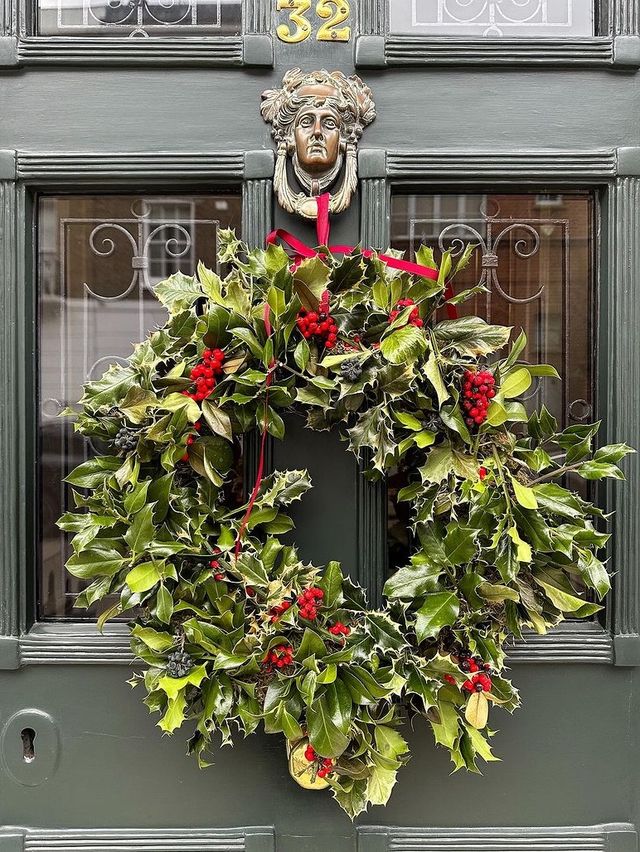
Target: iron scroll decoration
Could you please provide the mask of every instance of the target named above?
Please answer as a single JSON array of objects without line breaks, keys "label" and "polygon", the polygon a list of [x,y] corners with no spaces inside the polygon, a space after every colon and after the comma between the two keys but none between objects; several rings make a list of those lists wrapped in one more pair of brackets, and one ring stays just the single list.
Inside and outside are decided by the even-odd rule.
[{"label": "iron scroll decoration", "polygon": [[[598,423],[561,428],[545,406],[529,415],[522,400],[536,378],[558,377],[552,366],[524,362],[525,336],[476,316],[456,317],[456,306],[475,295],[477,287],[453,295],[453,279],[472,257],[473,246],[438,256],[422,245],[414,261],[329,243],[329,185],[337,184],[334,211],[345,209],[355,188],[355,145],[374,112],[370,92],[357,77],[295,70],[286,74],[283,89],[264,93],[263,112],[278,134],[279,203],[318,222],[318,250],[280,230],[267,236],[267,248],[251,250],[230,231],[220,231],[220,261],[229,266],[224,278],[200,263],[194,276],[177,273],[155,286],[155,294],[168,311],[168,321],[136,346],[130,358],[86,385],[73,428],[107,449],[75,469],[65,480],[74,487],[75,508],[57,521],[61,529],[74,534],[67,570],[87,583],[76,603],[83,608],[106,601],[98,623],[129,612],[132,651],[146,668],[129,682],[143,685],[149,710],[162,714],[157,726],[167,734],[189,726],[188,749],[204,768],[215,744],[263,729],[285,737],[291,778],[311,790],[329,789],[350,818],[388,801],[410,748],[399,729],[406,718],[423,718],[458,770],[494,760],[488,718],[491,704],[512,713],[520,704],[517,691],[505,676],[505,643],[527,626],[542,634],[566,618],[590,618],[610,588],[609,574],[597,555],[607,542],[602,510],[560,485],[568,471],[588,480],[625,478],[618,465],[631,450],[625,443],[593,448]],[[356,456],[366,453],[366,475],[379,480],[402,462],[415,473],[399,498],[409,503],[416,543],[408,563],[386,579],[383,607],[370,610],[365,593],[333,560],[321,568],[302,560],[295,546],[280,539],[294,528],[288,508],[312,487],[307,470],[264,471],[266,437],[285,437],[284,412],[305,413],[307,429],[338,431]],[[257,428],[261,438],[255,485],[245,504],[235,507],[227,487],[242,436]],[[286,169],[288,158],[307,193],[292,191]]]},{"label": "iron scroll decoration", "polygon": [[[329,72],[325,70],[306,72],[296,67],[284,75],[281,88],[266,90],[262,96],[261,115],[271,126],[277,149],[274,186],[278,202],[288,212],[310,219],[317,218],[316,196],[331,191],[330,212],[336,214],[347,210],[357,186],[357,146],[365,128],[374,120],[376,113],[371,91],[358,75],[345,76],[341,71]],[[300,187],[296,192],[294,181]]]}]

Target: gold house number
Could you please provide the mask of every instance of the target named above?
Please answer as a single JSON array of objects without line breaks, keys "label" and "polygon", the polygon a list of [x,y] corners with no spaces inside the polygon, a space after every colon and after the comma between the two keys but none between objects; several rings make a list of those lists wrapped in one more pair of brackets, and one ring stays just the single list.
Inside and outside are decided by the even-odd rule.
[{"label": "gold house number", "polygon": [[[350,9],[348,0],[318,0],[315,7],[317,17],[326,21],[319,28],[315,38],[320,41],[332,41],[345,42],[349,41],[351,30],[350,26],[340,27],[340,25],[349,19]],[[312,0],[277,0],[277,11],[290,10],[289,24],[282,24],[277,27],[277,34],[280,40],[289,43],[299,43],[309,38],[312,33],[313,28],[306,15],[312,7]]]}]

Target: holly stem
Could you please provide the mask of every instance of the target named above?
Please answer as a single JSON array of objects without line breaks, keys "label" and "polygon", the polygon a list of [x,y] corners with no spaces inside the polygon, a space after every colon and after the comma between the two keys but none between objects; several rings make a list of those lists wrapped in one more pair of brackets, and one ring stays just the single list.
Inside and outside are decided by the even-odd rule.
[{"label": "holly stem", "polygon": [[582,464],[582,462],[570,465],[564,465],[536,479],[529,483],[529,487],[546,482],[570,472],[577,470]]},{"label": "holly stem", "polygon": [[297,376],[306,381],[308,381],[308,377],[302,373],[289,366],[286,362],[277,362],[277,366],[287,370],[291,373]]},{"label": "holly stem", "polygon": [[501,483],[506,502],[508,512],[511,514],[512,506],[511,500],[504,475],[502,463],[500,459],[499,454],[495,445],[492,445],[492,454],[500,474]]}]

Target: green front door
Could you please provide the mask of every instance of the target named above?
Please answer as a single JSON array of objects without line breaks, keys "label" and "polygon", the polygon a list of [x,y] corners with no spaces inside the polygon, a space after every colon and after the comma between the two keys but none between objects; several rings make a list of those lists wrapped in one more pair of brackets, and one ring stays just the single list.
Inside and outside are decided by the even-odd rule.
[{"label": "green front door", "polygon": [[[564,378],[562,386],[534,389],[532,404],[544,401],[564,424],[602,418],[607,439],[639,443],[638,329],[640,325],[640,12],[631,0],[351,0],[350,4],[231,0],[180,3],[4,0],[0,26],[0,269],[0,427],[2,534],[0,554],[0,852],[143,850],[147,852],[268,852],[420,852],[432,851],[635,852],[640,813],[637,668],[640,664],[640,505],[637,461],[627,462],[628,485],[602,497],[616,513],[610,563],[615,587],[603,619],[573,624],[514,646],[509,659],[524,707],[513,716],[495,713],[495,751],[504,761],[487,765],[483,777],[450,772],[448,758],[423,724],[408,732],[413,754],[386,809],[376,808],[352,825],[328,794],[303,792],[289,777],[282,740],[260,734],[220,752],[211,768],[200,772],[180,737],[163,738],[127,680],[131,666],[124,624],[97,633],[94,617],[72,607],[77,588],[62,570],[68,544],[53,525],[68,499],[63,476],[90,452],[56,415],[79,396],[82,380],[99,375],[162,316],[150,289],[176,269],[190,270],[199,258],[214,266],[217,229],[232,226],[257,245],[274,225],[315,242],[310,224],[283,211],[273,197],[274,144],[259,111],[261,94],[293,67],[357,72],[372,89],[378,115],[359,143],[359,187],[349,209],[333,220],[332,241],[413,250],[421,242],[449,248],[459,239],[479,244],[468,281],[487,286],[473,307],[488,318],[527,329],[531,359],[552,362]],[[271,450],[274,466],[309,467],[316,487],[296,512],[297,537],[304,556],[318,563],[337,557],[378,602],[385,574],[401,562],[408,546],[406,517],[395,496],[403,481],[400,470],[384,489],[366,484],[337,438],[291,426],[286,441]],[[337,14],[346,5],[346,19],[318,39],[324,7]],[[253,462],[248,451],[243,463],[250,482]]]}]

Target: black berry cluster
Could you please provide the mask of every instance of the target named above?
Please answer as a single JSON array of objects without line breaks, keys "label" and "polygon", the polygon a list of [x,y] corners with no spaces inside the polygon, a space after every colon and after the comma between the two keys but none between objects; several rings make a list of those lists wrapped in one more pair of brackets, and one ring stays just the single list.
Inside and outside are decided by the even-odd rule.
[{"label": "black berry cluster", "polygon": [[138,436],[136,432],[126,427],[122,427],[118,432],[114,440],[114,444],[119,452],[127,453],[132,451],[136,448],[138,441]]},{"label": "black berry cluster", "polygon": [[495,379],[491,371],[485,370],[477,372],[466,370],[463,377],[462,390],[463,399],[462,404],[465,414],[465,422],[470,427],[482,425],[486,419],[490,401],[495,395]]},{"label": "black berry cluster", "polygon": [[170,677],[175,678],[180,678],[185,676],[190,672],[194,665],[193,659],[187,653],[182,650],[178,650],[169,655],[166,670]]},{"label": "black berry cluster", "polygon": [[341,376],[349,381],[353,382],[360,378],[363,370],[361,360],[357,358],[349,359],[343,362],[340,367],[340,372]]},{"label": "black berry cluster", "polygon": [[330,314],[329,291],[324,291],[317,311],[309,311],[303,307],[298,313],[296,322],[299,329],[305,339],[315,338],[328,349],[334,348],[337,338],[337,324]]}]

